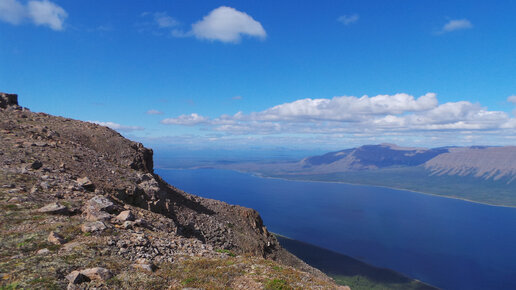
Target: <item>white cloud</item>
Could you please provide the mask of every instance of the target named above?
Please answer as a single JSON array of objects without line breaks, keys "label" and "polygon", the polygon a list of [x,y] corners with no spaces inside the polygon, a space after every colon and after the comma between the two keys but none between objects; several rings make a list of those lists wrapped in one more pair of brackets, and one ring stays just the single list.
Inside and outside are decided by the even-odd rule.
[{"label": "white cloud", "polygon": [[146,113],[146,114],[153,115],[159,115],[163,114],[163,112],[158,110],[152,109],[150,111],[149,109]]},{"label": "white cloud", "polygon": [[239,112],[233,115],[223,115],[214,119],[196,114],[186,115],[163,120],[163,124],[185,125],[189,126],[198,125],[204,130],[234,136],[277,135],[285,138],[296,136],[303,138],[324,138],[335,138],[339,136],[353,140],[369,140],[366,142],[406,142],[402,140],[417,140],[434,144],[452,143],[476,140],[492,144],[496,141],[501,142],[512,142],[511,136],[516,137],[516,119],[501,111],[491,111],[481,105],[465,101],[439,103],[434,93],[428,93],[417,98],[407,94],[399,94],[356,97],[352,96],[335,97],[330,99],[303,99],[275,106],[265,110],[246,114]]},{"label": "white cloud", "polygon": [[359,15],[357,14],[354,14],[350,15],[344,15],[340,16],[337,20],[345,25],[348,25],[357,22],[359,19]]},{"label": "white cloud", "polygon": [[455,20],[451,20],[444,25],[441,30],[441,33],[450,32],[460,30],[469,29],[474,28],[472,24],[469,20],[465,19],[459,19]]},{"label": "white cloud", "polygon": [[505,112],[497,111],[489,111],[478,104],[473,104],[466,101],[445,103],[425,112],[403,116],[401,118],[404,122],[400,127],[405,125],[408,129],[415,130],[484,130],[499,129],[503,124],[509,120],[509,116]]},{"label": "white cloud", "polygon": [[168,16],[166,12],[157,12],[153,14],[153,15],[155,23],[161,28],[167,28],[174,27],[179,25],[179,22],[173,18],[169,16]]},{"label": "white cloud", "polygon": [[215,40],[230,43],[238,43],[241,39],[242,35],[246,35],[263,39],[266,37],[266,33],[260,22],[256,21],[250,16],[244,12],[239,11],[230,7],[222,6],[213,10],[201,20],[193,24],[192,25],[192,31],[195,37],[200,39]]},{"label": "white cloud", "polygon": [[238,95],[233,97],[232,96],[232,100],[242,100],[242,96]]},{"label": "white cloud", "polygon": [[26,8],[20,3],[16,0],[0,0],[0,20],[11,24],[16,25],[20,24],[27,16]]},{"label": "white cloud", "polygon": [[15,0],[0,0],[0,20],[4,21],[11,24],[16,25],[20,24],[26,21],[30,21],[39,26],[47,26],[54,30],[64,30],[64,22],[68,15],[66,11],[63,8],[52,2],[47,0],[35,1],[29,1],[26,6]]},{"label": "white cloud", "polygon": [[195,113],[193,113],[189,115],[182,115],[176,118],[168,118],[161,121],[162,124],[167,124],[167,125],[171,124],[176,125],[183,125],[190,126],[197,125],[203,123],[209,122],[209,118],[201,116]]},{"label": "white cloud", "polygon": [[88,122],[97,124],[103,126],[108,127],[114,130],[123,132],[140,131],[145,129],[143,127],[135,126],[127,126],[112,122],[91,121],[90,121],[88,121]]},{"label": "white cloud", "polygon": [[[227,43],[239,43],[243,36],[256,37],[260,39],[265,39],[267,35],[261,23],[257,21],[247,14],[230,7],[222,6],[213,10],[202,19],[192,24],[189,30],[182,29],[179,22],[175,18],[171,17],[165,12],[154,12],[156,13],[146,12],[142,13],[141,17],[153,17],[153,22],[138,23],[139,31],[152,30],[151,28],[156,26],[162,29],[169,29],[169,35],[178,38],[195,37],[199,39],[215,41],[219,41]],[[164,35],[159,31],[152,31],[157,35]]]},{"label": "white cloud", "polygon": [[516,95],[511,95],[513,96],[509,96],[507,99],[508,102],[516,104]]},{"label": "white cloud", "polygon": [[64,9],[57,5],[47,0],[41,1],[29,1],[27,5],[28,11],[30,17],[36,25],[41,25],[48,26],[54,30],[62,30],[64,22],[68,15]]},{"label": "white cloud", "polygon": [[436,106],[437,102],[436,95],[431,92],[416,99],[412,96],[407,94],[383,95],[379,95],[372,97],[364,96],[359,98],[350,96],[335,97],[331,99],[304,99],[276,106],[261,112],[252,114],[250,118],[258,120],[322,120],[345,121],[358,121],[371,115],[392,114],[399,114],[405,112],[427,110]]}]

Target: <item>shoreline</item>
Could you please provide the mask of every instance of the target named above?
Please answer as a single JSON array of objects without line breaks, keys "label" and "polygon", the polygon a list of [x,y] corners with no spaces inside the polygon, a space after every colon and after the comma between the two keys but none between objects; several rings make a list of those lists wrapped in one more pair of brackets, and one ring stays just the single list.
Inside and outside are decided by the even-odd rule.
[{"label": "shoreline", "polygon": [[374,187],[383,188],[401,191],[405,191],[413,193],[431,196],[459,200],[472,203],[477,204],[495,207],[512,208],[516,208],[516,204],[515,206],[494,204],[472,200],[465,198],[458,197],[426,192],[407,189],[387,186],[356,183],[337,181],[310,180],[296,179],[291,179],[282,177],[278,177],[262,175],[243,171],[239,171],[237,172],[246,173],[258,177],[262,178],[266,178],[282,180],[289,181],[312,182],[332,183],[339,184],[344,184],[356,186],[367,186]]},{"label": "shoreline", "polygon": [[211,167],[193,167],[191,168],[156,168],[154,169],[169,170],[189,170],[208,169],[227,170],[241,173],[246,174],[257,177],[262,178],[281,180],[287,181],[308,182],[326,183],[343,184],[355,186],[367,186],[381,188],[385,188],[394,190],[403,191],[419,194],[450,199],[459,200],[471,203],[495,207],[509,208],[516,209],[516,205],[502,205],[483,202],[468,199],[454,196],[443,195],[439,194],[426,192],[407,189],[387,186],[345,182],[339,181],[308,180],[300,179],[292,179],[281,177],[270,176],[255,172],[250,172],[241,170],[221,168]]}]

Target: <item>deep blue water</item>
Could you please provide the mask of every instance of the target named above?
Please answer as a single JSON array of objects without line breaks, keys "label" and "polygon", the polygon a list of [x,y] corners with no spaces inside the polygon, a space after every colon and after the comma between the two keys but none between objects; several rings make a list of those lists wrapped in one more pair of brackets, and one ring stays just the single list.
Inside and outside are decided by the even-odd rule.
[{"label": "deep blue water", "polygon": [[331,183],[291,181],[263,178],[227,170],[201,169],[197,170],[156,170],[166,181],[190,193],[252,208],[258,210],[269,230],[289,237],[348,255],[377,266],[389,268],[443,289],[516,289],[516,208],[498,207],[386,188]]}]

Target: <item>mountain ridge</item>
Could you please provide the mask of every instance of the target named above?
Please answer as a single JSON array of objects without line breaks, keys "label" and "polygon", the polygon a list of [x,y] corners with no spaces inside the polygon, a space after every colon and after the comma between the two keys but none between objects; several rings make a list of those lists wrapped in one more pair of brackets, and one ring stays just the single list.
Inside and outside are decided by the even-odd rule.
[{"label": "mountain ridge", "polygon": [[359,170],[374,170],[392,167],[410,167],[421,166],[429,171],[429,175],[452,175],[465,176],[469,175],[480,178],[498,180],[502,178],[508,178],[508,183],[514,181],[516,177],[516,146],[479,146],[461,147],[453,146],[433,148],[420,148],[402,147],[392,144],[380,144],[378,145],[368,145],[332,152],[322,155],[303,158],[298,165],[303,169],[298,169],[294,166],[292,171],[316,173],[332,173]]}]

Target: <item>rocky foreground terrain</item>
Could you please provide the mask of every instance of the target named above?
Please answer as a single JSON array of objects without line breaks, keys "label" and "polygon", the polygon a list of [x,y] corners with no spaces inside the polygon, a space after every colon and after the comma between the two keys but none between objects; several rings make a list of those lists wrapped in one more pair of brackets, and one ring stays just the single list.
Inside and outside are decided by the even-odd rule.
[{"label": "rocky foreground terrain", "polygon": [[132,289],[231,288],[254,289],[258,288],[281,289],[301,288],[334,289],[339,286],[321,272],[309,266],[282,248],[275,237],[267,231],[258,213],[254,210],[188,194],[168,184],[153,172],[153,151],[127,139],[111,129],[94,124],[30,111],[18,105],[17,96],[1,93],[0,98],[0,237],[0,289],[64,289]]}]

